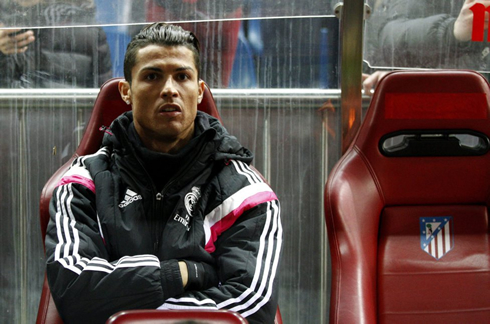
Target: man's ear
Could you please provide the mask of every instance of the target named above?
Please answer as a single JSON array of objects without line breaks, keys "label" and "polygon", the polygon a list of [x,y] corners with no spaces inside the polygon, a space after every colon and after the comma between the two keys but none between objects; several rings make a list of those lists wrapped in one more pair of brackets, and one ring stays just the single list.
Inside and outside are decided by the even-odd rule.
[{"label": "man's ear", "polygon": [[119,81],[118,87],[122,100],[126,102],[126,104],[130,105],[131,103],[131,91],[129,82],[125,80],[120,80],[122,81]]},{"label": "man's ear", "polygon": [[203,98],[205,89],[205,82],[201,80],[199,80],[198,89],[198,104],[200,104]]}]

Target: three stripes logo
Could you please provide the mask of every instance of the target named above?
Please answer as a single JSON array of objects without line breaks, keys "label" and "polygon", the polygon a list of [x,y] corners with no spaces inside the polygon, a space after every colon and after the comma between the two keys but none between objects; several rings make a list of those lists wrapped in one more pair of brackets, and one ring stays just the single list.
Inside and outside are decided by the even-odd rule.
[{"label": "three stripes logo", "polygon": [[450,216],[446,216],[442,217],[420,217],[420,234],[421,248],[427,253],[438,260],[448,253],[454,246],[453,218]]},{"label": "three stripes logo", "polygon": [[142,198],[142,196],[140,195],[128,188],[126,191],[125,197],[124,199],[118,206],[121,208],[127,207],[130,204],[135,201],[143,199]]}]

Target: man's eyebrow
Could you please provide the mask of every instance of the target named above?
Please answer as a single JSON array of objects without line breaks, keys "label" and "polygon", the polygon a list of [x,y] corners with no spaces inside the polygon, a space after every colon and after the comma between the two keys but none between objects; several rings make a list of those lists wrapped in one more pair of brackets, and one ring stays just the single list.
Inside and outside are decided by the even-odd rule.
[{"label": "man's eyebrow", "polygon": [[149,66],[148,66],[141,68],[140,72],[141,71],[149,71],[162,72],[162,69],[155,67]]},{"label": "man's eyebrow", "polygon": [[[163,72],[163,69],[159,68],[160,67],[146,66],[148,67],[144,67],[139,71],[148,71]],[[175,67],[174,72],[188,71],[189,70],[193,71],[195,70],[193,67],[189,66],[180,66],[176,68]]]},{"label": "man's eyebrow", "polygon": [[190,70],[195,71],[193,70],[195,69],[190,66],[182,66],[175,69],[176,72]]}]

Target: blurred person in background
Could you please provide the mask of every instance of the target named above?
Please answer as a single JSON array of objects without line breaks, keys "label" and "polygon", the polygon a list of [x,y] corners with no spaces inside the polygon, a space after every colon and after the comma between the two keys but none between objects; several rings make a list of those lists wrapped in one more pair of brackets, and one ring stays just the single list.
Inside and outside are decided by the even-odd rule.
[{"label": "blurred person in background", "polygon": [[[369,19],[366,30],[365,48],[366,72],[363,76],[363,88],[366,94],[370,95],[383,76],[393,69],[414,68],[470,69],[485,73],[490,68],[490,48],[487,42],[472,41],[473,17],[472,6],[478,3],[486,7],[490,6],[490,0],[440,0],[431,2],[419,0],[375,0],[369,3],[373,8],[373,13]],[[488,23],[488,14],[487,12],[483,32],[487,35]]]},{"label": "blurred person in background", "polygon": [[[487,8],[490,4],[489,0],[439,0],[435,1],[415,0],[378,0],[373,14],[370,18],[366,36],[366,57],[371,66],[377,66],[403,68],[460,68],[481,71],[488,70],[490,63],[490,48],[488,42],[477,42],[471,40],[473,21],[473,13],[470,8],[477,3],[481,3]],[[488,22],[488,17],[485,26],[485,35]]]},{"label": "blurred person in background", "polygon": [[[187,23],[177,23],[185,29],[193,30],[196,36],[200,39],[201,45],[201,52],[203,64],[202,69],[202,77],[212,88],[226,88],[229,84],[238,42],[238,35],[241,23],[240,19],[243,15],[243,0],[223,0],[215,1],[193,0],[150,0],[146,2],[146,21],[170,21],[177,22],[181,21]],[[226,21],[211,21],[217,19],[231,19]]]},{"label": "blurred person in background", "polygon": [[110,51],[105,34],[101,28],[95,27],[83,27],[94,23],[95,7],[92,0],[12,0],[0,2],[0,22],[3,29],[0,29],[0,65],[3,72],[0,81],[0,88],[98,88],[101,84],[112,76]]}]

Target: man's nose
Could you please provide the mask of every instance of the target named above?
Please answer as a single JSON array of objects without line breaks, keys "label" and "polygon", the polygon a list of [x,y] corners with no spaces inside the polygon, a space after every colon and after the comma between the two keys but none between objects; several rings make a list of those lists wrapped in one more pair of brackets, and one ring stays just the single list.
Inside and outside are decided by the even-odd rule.
[{"label": "man's nose", "polygon": [[174,97],[178,95],[178,93],[176,89],[174,80],[171,78],[167,78],[163,86],[162,91],[161,93],[162,97],[170,97],[168,96]]}]

